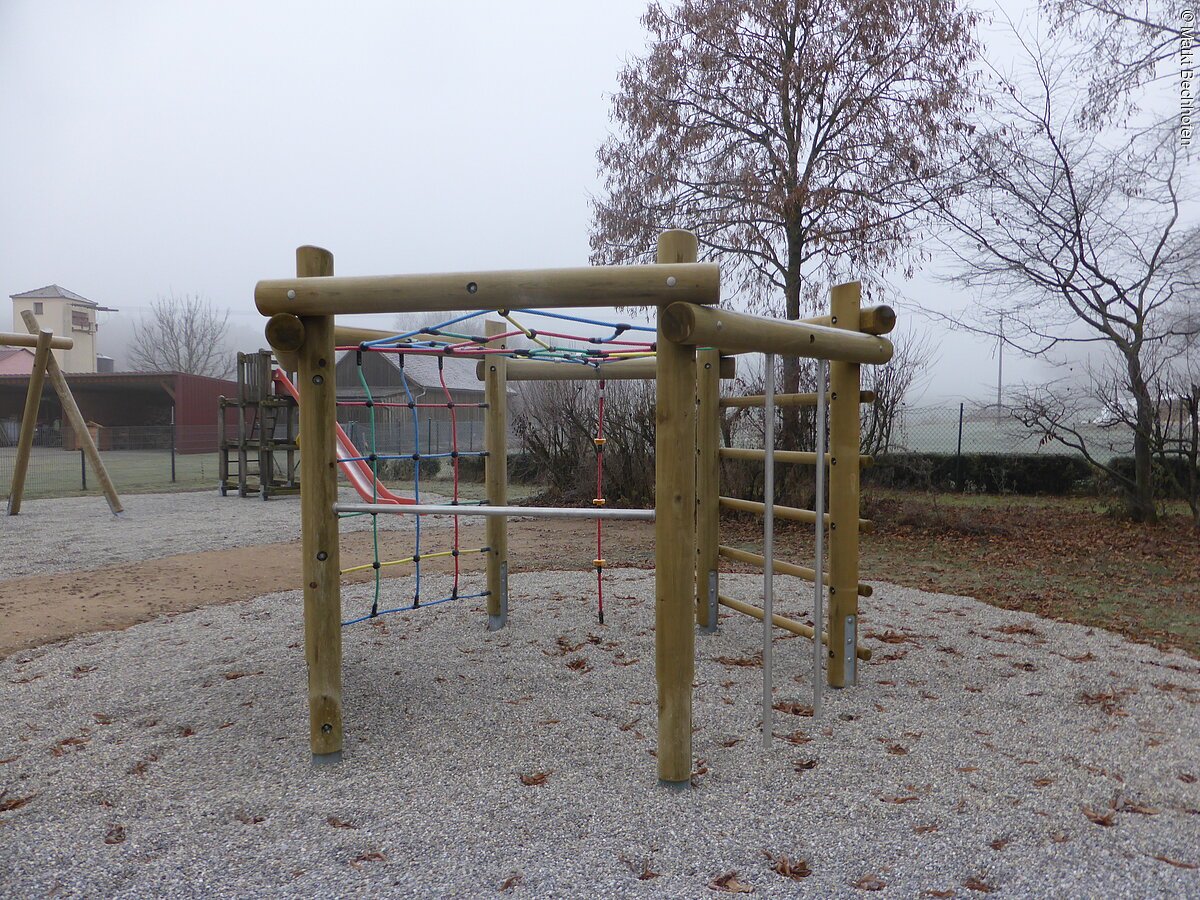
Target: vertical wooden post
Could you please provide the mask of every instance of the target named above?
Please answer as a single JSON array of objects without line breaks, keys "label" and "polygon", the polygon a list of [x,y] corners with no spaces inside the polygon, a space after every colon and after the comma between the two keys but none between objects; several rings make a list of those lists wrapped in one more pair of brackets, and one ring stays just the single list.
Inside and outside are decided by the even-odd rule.
[{"label": "vertical wooden post", "polygon": [[[76,402],[54,354],[50,353],[46,358],[45,370],[56,392],[65,417],[78,438],[82,452],[95,473],[112,513],[119,516],[123,511],[123,507]],[[25,310],[20,314],[29,333],[38,335],[41,330],[33,311]]]},{"label": "vertical wooden post", "polygon": [[[310,741],[314,762],[338,762],[343,746],[341,643],[340,564],[338,524],[334,508],[337,498],[337,475],[335,441],[336,406],[334,316],[302,317],[305,338],[298,352],[298,374],[300,398],[302,550],[303,558],[305,640],[310,718]],[[304,245],[297,250],[297,277],[333,275],[333,256],[328,250]]]},{"label": "vertical wooden post", "polygon": [[[696,364],[694,347],[671,343],[664,331],[665,306],[659,306],[657,327],[655,548],[656,552],[656,663],[658,726],[657,766],[660,783],[681,789],[689,784],[692,768],[691,740],[695,637],[693,602],[696,562],[695,498],[696,482]],[[695,234],[675,229],[658,236],[657,263],[695,263],[699,249]]]},{"label": "vertical wooden post", "polygon": [[697,561],[696,572],[696,621],[704,632],[714,632],[717,626],[719,516],[720,377],[719,372],[719,350],[703,349],[697,352],[697,395],[696,520]]},{"label": "vertical wooden post", "polygon": [[[507,505],[507,406],[506,361],[501,355],[490,355],[485,358],[485,441],[487,453],[485,460],[485,488],[488,503],[492,505]],[[486,559],[487,585],[488,629],[494,631],[506,626],[507,617],[507,590],[508,555],[507,518],[494,516],[486,519],[486,536],[488,551]],[[485,335],[491,337],[505,332],[504,323],[490,320],[485,322]]]},{"label": "vertical wooden post", "polygon": [[45,377],[48,358],[51,354],[50,343],[53,336],[51,331],[42,330],[38,334],[33,365],[27,390],[27,396],[20,430],[7,511],[8,516],[14,516],[19,514],[36,427]]},{"label": "vertical wooden post", "polygon": [[[860,468],[858,459],[860,451],[860,366],[856,363],[830,362],[830,449],[829,508],[830,522],[829,561],[830,565],[828,626],[829,648],[828,683],[834,687],[845,687],[857,683],[858,592],[860,490]],[[831,293],[832,326],[857,331],[862,290],[858,281],[835,286]]]}]

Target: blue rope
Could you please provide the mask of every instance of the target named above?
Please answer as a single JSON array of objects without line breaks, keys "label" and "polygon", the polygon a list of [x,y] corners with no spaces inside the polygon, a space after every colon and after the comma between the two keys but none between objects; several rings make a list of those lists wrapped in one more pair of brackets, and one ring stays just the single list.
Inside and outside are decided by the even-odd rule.
[{"label": "blue rope", "polygon": [[[462,315],[431,327],[422,328],[384,338],[363,342],[360,346],[365,347],[388,346],[415,336],[423,334],[435,333],[443,328],[487,314],[489,310],[482,310]],[[427,341],[417,343],[431,343]]]},{"label": "blue rope", "polygon": [[510,311],[548,318],[564,320],[601,327],[616,329],[618,334],[629,330],[656,333],[656,328],[651,326],[637,325],[629,323],[616,323],[574,316],[565,314],[534,309],[516,309]]},{"label": "blue rope", "polygon": [[399,607],[381,610],[377,612],[342,622],[342,627],[353,625],[383,615],[401,612],[409,612],[457,600],[477,599],[488,596],[487,590],[472,594],[465,594],[454,595],[438,600],[407,607]]}]

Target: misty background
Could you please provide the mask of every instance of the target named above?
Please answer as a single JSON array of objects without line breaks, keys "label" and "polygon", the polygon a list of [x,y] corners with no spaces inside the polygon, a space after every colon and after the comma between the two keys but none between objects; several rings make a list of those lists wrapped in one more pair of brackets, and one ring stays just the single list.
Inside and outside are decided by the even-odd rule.
[{"label": "misty background", "polygon": [[[643,0],[564,4],[543,2],[353,3],[336,7],[314,3],[6,2],[0,12],[0,288],[5,296],[54,282],[120,312],[100,314],[99,349],[125,370],[134,323],[160,296],[198,294],[230,310],[230,351],[266,346],[251,296],[257,279],[293,275],[295,246],[311,242],[333,250],[339,275],[586,265],[591,195],[599,191],[594,153],[609,131],[609,98],[626,58],[644,51]],[[972,302],[934,278],[940,267],[936,253],[914,280],[892,279],[904,331],[929,332],[937,354],[929,375],[908,400],[921,405],[994,400],[997,380],[995,344],[918,314],[915,305],[948,309]],[[1004,383],[1038,379],[1046,365],[1006,350]],[[1033,13],[1020,3],[993,9],[1017,22]],[[362,324],[391,328],[390,318],[353,317]],[[10,305],[0,303],[0,328],[11,329]]]}]

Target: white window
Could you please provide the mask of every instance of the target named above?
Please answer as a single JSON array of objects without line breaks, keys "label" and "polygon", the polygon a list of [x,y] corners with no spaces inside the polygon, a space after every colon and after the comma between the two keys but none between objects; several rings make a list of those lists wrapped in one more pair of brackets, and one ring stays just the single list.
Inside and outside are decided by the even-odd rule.
[{"label": "white window", "polygon": [[43,303],[39,301],[35,301],[33,304],[33,311],[35,315],[43,315]]}]

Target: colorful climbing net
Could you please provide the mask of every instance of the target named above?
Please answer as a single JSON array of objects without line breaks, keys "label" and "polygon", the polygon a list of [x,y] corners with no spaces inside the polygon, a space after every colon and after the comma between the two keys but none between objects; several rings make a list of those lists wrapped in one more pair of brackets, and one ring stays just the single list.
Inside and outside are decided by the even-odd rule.
[{"label": "colorful climbing net", "polygon": [[[379,476],[379,464],[394,460],[411,461],[413,474],[412,502],[421,503],[422,461],[450,459],[452,474],[451,506],[484,505],[490,501],[463,501],[460,497],[460,461],[467,457],[486,457],[487,451],[459,450],[458,409],[485,409],[487,404],[457,402],[444,376],[446,358],[480,358],[493,355],[542,361],[548,365],[580,365],[592,367],[601,375],[605,366],[623,360],[654,357],[654,340],[632,340],[643,332],[655,333],[653,326],[611,322],[534,309],[500,310],[499,314],[512,329],[493,336],[473,335],[459,327],[488,314],[484,311],[465,314],[435,325],[336,349],[356,354],[356,368],[363,400],[337,400],[337,406],[364,408],[367,415],[366,454],[341,458],[342,463],[369,465],[371,503],[386,502]],[[339,519],[371,515],[372,561],[342,569],[341,575],[373,571],[373,596],[369,613],[342,622],[349,626],[390,613],[414,610],[458,600],[487,597],[488,591],[465,593],[461,590],[461,559],[464,555],[488,553],[489,547],[462,548],[459,517],[453,516],[452,547],[430,552],[422,542],[421,514],[416,516],[412,553],[399,559],[383,558],[377,514],[368,512],[339,513]],[[393,354],[405,401],[395,402],[375,399],[363,363],[368,354]],[[378,453],[380,427],[376,411],[389,408],[409,409],[411,419],[411,451]],[[418,402],[405,368],[405,358],[410,355],[436,356],[442,399],[435,402]],[[450,427],[450,449],[446,452],[421,452],[422,431],[419,411],[423,409],[446,409]],[[592,504],[604,508],[605,393],[606,381],[598,378],[596,430],[593,445],[596,455],[596,489]],[[453,579],[450,594],[433,600],[422,596],[424,562],[440,558],[453,558]],[[390,605],[383,600],[383,569],[410,564],[414,572],[412,602]],[[525,323],[533,317],[598,327],[612,333],[594,336],[542,329]],[[603,521],[597,518],[594,569],[596,573],[598,620],[604,622],[603,585]],[[507,348],[502,343],[522,337],[531,344],[525,348]],[[572,341],[574,346],[557,342]]]}]

